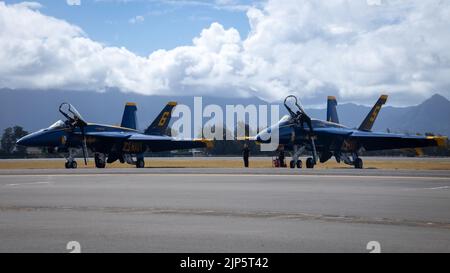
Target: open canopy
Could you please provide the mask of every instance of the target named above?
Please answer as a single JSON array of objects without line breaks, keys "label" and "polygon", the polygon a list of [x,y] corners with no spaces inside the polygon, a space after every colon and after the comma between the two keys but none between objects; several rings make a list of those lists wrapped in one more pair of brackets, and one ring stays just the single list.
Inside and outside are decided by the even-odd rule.
[{"label": "open canopy", "polygon": [[303,114],[303,115],[307,115],[306,114],[303,108],[296,97],[292,95],[289,96],[284,99],[284,104],[286,108],[292,117],[296,117]]},{"label": "open canopy", "polygon": [[68,103],[65,102],[60,105],[59,110],[60,113],[67,118],[69,122],[73,125],[83,126],[87,125],[87,123],[76,109],[75,107]]}]

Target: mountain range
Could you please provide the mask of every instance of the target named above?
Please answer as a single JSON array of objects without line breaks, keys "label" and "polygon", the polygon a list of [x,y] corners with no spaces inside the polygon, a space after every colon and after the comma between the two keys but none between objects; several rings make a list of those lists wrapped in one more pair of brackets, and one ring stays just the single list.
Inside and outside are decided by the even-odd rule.
[{"label": "mountain range", "polygon": [[[59,104],[66,101],[72,103],[88,121],[107,124],[120,124],[123,108],[126,102],[136,102],[138,106],[138,124],[141,129],[146,128],[168,101],[173,101],[193,107],[193,96],[168,97],[164,96],[149,96],[130,93],[125,93],[114,90],[105,92],[73,91],[45,91],[0,89],[1,106],[0,111],[0,130],[16,125],[22,126],[25,130],[32,131],[47,127],[61,117],[58,111]],[[438,94],[436,94],[418,105],[406,107],[397,107],[389,106],[389,101],[382,109],[374,126],[374,131],[384,131],[388,129],[392,132],[407,133],[422,133],[430,132],[450,136],[450,100]],[[350,127],[358,127],[371,108],[372,107],[348,103],[338,105],[338,112],[341,123]],[[212,97],[203,97],[203,106],[210,104],[216,104],[225,109],[225,105],[249,104],[262,105],[268,104],[257,98],[224,98]],[[322,119],[326,119],[326,109],[305,109],[310,116]],[[280,106],[280,115],[287,113],[284,107]]]}]

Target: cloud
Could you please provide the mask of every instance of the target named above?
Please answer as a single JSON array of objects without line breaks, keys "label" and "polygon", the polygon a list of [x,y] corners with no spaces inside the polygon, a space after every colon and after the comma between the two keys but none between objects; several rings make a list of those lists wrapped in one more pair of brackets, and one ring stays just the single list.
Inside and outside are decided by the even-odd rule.
[{"label": "cloud", "polygon": [[66,3],[71,6],[75,6],[73,5],[80,6],[81,4],[81,0],[66,0]]},{"label": "cloud", "polygon": [[134,17],[129,20],[129,23],[133,24],[140,23],[144,22],[145,18],[143,16],[139,15],[138,15]]},{"label": "cloud", "polygon": [[371,100],[383,91],[402,99],[398,104],[406,104],[418,102],[436,91],[450,98],[450,36],[447,29],[450,24],[450,5],[444,1],[386,1],[347,0],[319,1],[275,0],[267,2],[262,8],[250,8],[247,12],[251,31],[247,37],[242,37],[235,28],[225,29],[220,23],[213,23],[194,38],[191,45],[177,47],[170,50],[158,50],[146,57],[139,56],[124,48],[106,46],[89,38],[80,28],[64,21],[45,15],[29,5],[10,5],[0,2],[0,22],[4,22],[0,29],[0,87],[45,89],[106,90],[110,88],[150,95],[210,95],[242,97],[255,95],[266,100],[279,100],[288,94],[295,93],[308,103],[323,102],[325,96],[331,94],[338,95],[343,100],[364,101]]}]

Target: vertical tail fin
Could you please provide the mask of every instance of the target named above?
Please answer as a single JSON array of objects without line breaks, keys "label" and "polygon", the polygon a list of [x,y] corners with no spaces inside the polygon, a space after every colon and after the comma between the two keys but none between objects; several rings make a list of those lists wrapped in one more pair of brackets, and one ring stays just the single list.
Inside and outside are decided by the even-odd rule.
[{"label": "vertical tail fin", "polygon": [[166,134],[166,131],[170,121],[173,108],[178,104],[175,102],[169,102],[155,119],[149,127],[145,130],[145,134],[164,135]]},{"label": "vertical tail fin", "polygon": [[137,107],[135,103],[128,102],[125,106],[121,124],[121,127],[129,128],[137,130],[137,120],[136,115]]},{"label": "vertical tail fin", "polygon": [[388,96],[386,95],[381,95],[377,102],[376,103],[366,117],[359,127],[358,130],[365,131],[371,131],[371,130],[376,119],[380,111],[382,106],[386,103]]},{"label": "vertical tail fin", "polygon": [[328,96],[327,103],[327,121],[335,123],[339,123],[339,120],[336,108],[337,104],[337,102],[336,97],[332,96]]}]

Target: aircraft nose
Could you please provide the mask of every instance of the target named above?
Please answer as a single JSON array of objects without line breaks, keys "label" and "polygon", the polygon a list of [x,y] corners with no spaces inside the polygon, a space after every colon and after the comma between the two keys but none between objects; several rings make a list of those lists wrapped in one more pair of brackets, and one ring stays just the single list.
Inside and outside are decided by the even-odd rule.
[{"label": "aircraft nose", "polygon": [[16,141],[16,144],[22,146],[32,146],[33,144],[33,137],[30,133],[30,135],[27,135],[23,137]]},{"label": "aircraft nose", "polygon": [[256,141],[260,143],[263,143],[270,142],[271,135],[270,130],[266,129],[262,131],[256,136]]},{"label": "aircraft nose", "polygon": [[31,147],[46,146],[43,144],[52,144],[48,138],[48,135],[44,133],[46,132],[40,131],[38,131],[25,136],[17,140],[16,144],[18,145]]}]

